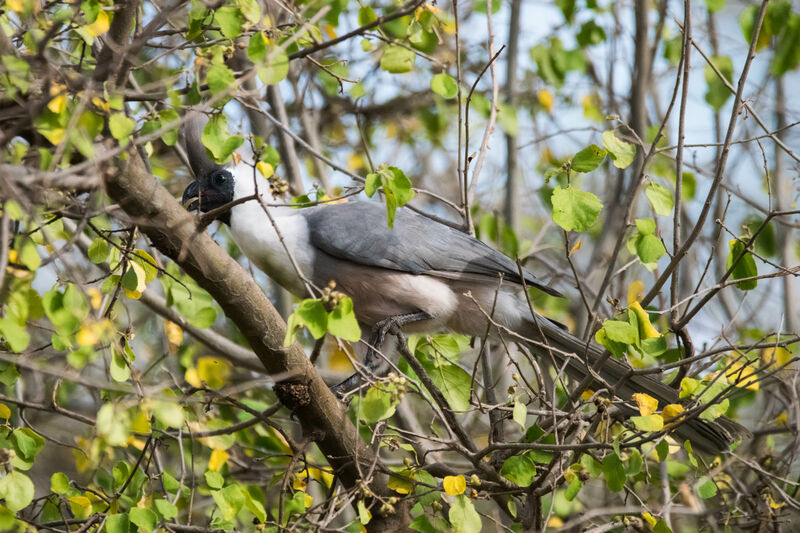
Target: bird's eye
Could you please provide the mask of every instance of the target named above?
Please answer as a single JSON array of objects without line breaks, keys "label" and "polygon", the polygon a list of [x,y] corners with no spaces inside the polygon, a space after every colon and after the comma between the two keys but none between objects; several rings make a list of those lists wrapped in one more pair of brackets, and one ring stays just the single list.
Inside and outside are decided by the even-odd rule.
[{"label": "bird's eye", "polygon": [[213,176],[213,184],[216,186],[221,186],[227,183],[228,179],[228,177],[227,173],[223,172],[219,172]]}]

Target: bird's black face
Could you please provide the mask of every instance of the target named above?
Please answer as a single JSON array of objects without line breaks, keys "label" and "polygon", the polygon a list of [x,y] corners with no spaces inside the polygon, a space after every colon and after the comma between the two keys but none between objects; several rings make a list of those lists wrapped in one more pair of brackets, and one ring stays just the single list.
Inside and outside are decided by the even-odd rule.
[{"label": "bird's black face", "polygon": [[[224,169],[215,169],[206,176],[202,176],[188,185],[184,191],[182,201],[183,206],[190,211],[197,209],[205,213],[233,201],[234,191],[234,179],[232,174]],[[228,225],[231,217],[229,211],[217,217]]]}]

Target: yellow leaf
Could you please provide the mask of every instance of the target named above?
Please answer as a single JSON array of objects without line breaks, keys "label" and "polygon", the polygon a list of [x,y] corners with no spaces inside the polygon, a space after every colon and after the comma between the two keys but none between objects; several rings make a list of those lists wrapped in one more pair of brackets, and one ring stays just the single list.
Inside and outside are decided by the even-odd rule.
[{"label": "yellow leaf", "polygon": [[274,167],[269,163],[262,161],[256,162],[256,167],[264,178],[270,178],[274,173]]},{"label": "yellow leaf", "polygon": [[126,444],[133,447],[138,450],[143,451],[146,443],[146,442],[142,440],[137,438],[133,435],[130,435],[127,440]]},{"label": "yellow leaf", "polygon": [[556,516],[554,516],[549,519],[547,524],[546,527],[556,529],[561,528],[564,524],[563,520]]},{"label": "yellow leaf", "polygon": [[302,471],[293,476],[292,487],[294,490],[301,491],[305,492],[307,487],[307,475],[305,471]]},{"label": "yellow leaf", "polygon": [[95,96],[94,96],[91,101],[98,108],[105,112],[109,112],[110,110],[110,106],[106,101],[99,97]]},{"label": "yellow leaf", "polygon": [[225,450],[216,449],[211,452],[208,467],[208,469],[215,472],[219,472],[224,464],[228,461],[229,456]]},{"label": "yellow leaf", "polygon": [[194,387],[202,387],[202,383],[199,377],[198,372],[196,367],[191,367],[186,370],[184,377],[187,383],[188,383]]},{"label": "yellow leaf", "polygon": [[456,476],[446,476],[443,481],[444,490],[448,495],[455,496],[463,494],[466,488],[466,479],[461,475]]},{"label": "yellow leaf", "polygon": [[76,340],[79,345],[84,346],[92,346],[99,342],[99,338],[92,326],[83,326],[79,331],[76,336]]},{"label": "yellow leaf", "polygon": [[596,392],[590,389],[587,389],[582,392],[581,397],[584,401],[589,401],[595,393]]},{"label": "yellow leaf", "polygon": [[394,475],[390,476],[386,486],[400,494],[409,494],[414,487],[412,480],[413,480],[413,473],[408,470],[402,470]]},{"label": "yellow leaf", "polygon": [[788,364],[792,358],[792,354],[786,348],[780,347],[771,347],[769,348],[765,348],[762,353],[762,360],[765,366],[777,365],[778,367],[782,367]]},{"label": "yellow leaf", "polygon": [[65,128],[47,128],[43,127],[38,129],[39,133],[41,134],[49,141],[54,145],[58,145],[62,143],[64,139],[65,133]]},{"label": "yellow leaf", "polygon": [[325,486],[330,487],[333,481],[334,477],[331,473],[325,470],[313,467],[308,468],[309,473],[312,478],[325,484]]},{"label": "yellow leaf", "polygon": [[149,434],[151,431],[150,419],[146,411],[142,409],[139,409],[134,417],[133,417],[131,425],[131,429],[134,433],[145,434]]},{"label": "yellow leaf", "polygon": [[322,28],[322,29],[328,37],[330,39],[334,39],[338,36],[334,28],[331,24],[325,24]]},{"label": "yellow leaf", "polygon": [[639,408],[640,414],[643,416],[647,416],[655,412],[658,406],[658,400],[644,393],[633,393],[633,399],[637,404]]},{"label": "yellow leaf", "polygon": [[581,248],[581,246],[582,242],[580,238],[577,241],[569,251],[569,255],[571,256],[577,251]]},{"label": "yellow leaf", "polygon": [[777,426],[781,426],[788,427],[788,415],[785,411],[781,413],[776,417],[775,422]]},{"label": "yellow leaf", "polygon": [[11,414],[9,407],[4,404],[0,404],[0,418],[6,419],[7,420],[10,418]]},{"label": "yellow leaf", "polygon": [[541,89],[537,91],[537,98],[540,104],[549,114],[552,109],[554,103],[554,99],[553,94],[549,91],[545,89]]},{"label": "yellow leaf", "polygon": [[628,304],[630,305],[641,300],[644,295],[644,283],[640,280],[634,280],[629,287],[627,296]]},{"label": "yellow leaf", "polygon": [[347,166],[348,170],[353,171],[366,167],[366,161],[363,155],[355,153],[351,153],[347,160]]},{"label": "yellow leaf", "polygon": [[99,309],[102,304],[102,298],[103,296],[101,291],[96,288],[88,288],[87,293],[90,299],[90,304],[93,309]]},{"label": "yellow leaf", "polygon": [[91,500],[85,496],[73,496],[68,498],[70,504],[70,508],[76,518],[81,519],[81,520],[87,518],[91,514],[92,508]]},{"label": "yellow leaf", "polygon": [[225,360],[212,357],[200,357],[197,363],[197,374],[199,379],[207,384],[208,388],[219,389],[226,385],[230,376],[232,370],[229,362]]},{"label": "yellow leaf", "polygon": [[170,353],[175,354],[183,341],[183,331],[179,325],[171,321],[166,320],[165,323],[165,331],[169,346]]},{"label": "yellow leaf", "polygon": [[641,514],[643,515],[642,516],[647,523],[652,527],[653,527],[657,524],[657,520],[653,516],[651,513],[645,512]]},{"label": "yellow leaf", "polygon": [[353,372],[353,367],[351,362],[346,352],[337,346],[335,346],[329,357],[328,365],[331,370],[342,372]]},{"label": "yellow leaf", "polygon": [[638,301],[635,301],[629,304],[629,308],[633,310],[637,317],[639,324],[639,328],[640,336],[644,338],[654,338],[662,336],[651,324],[649,315],[646,310],[643,309]]},{"label": "yellow leaf", "polygon": [[726,376],[729,383],[741,388],[746,388],[747,390],[758,391],[759,387],[758,377],[756,371],[751,364],[747,364],[739,356],[732,354],[736,359],[726,368]]},{"label": "yellow leaf", "polygon": [[679,404],[669,404],[662,409],[662,415],[665,421],[670,421],[679,416],[684,412],[684,407]]},{"label": "yellow leaf", "polygon": [[773,498],[771,493],[768,493],[769,506],[773,509],[778,509],[784,506],[786,502],[777,503]]},{"label": "yellow leaf", "polygon": [[453,21],[442,21],[441,28],[445,33],[450,34],[455,34],[455,25]]},{"label": "yellow leaf", "polygon": [[49,102],[47,106],[49,110],[56,114],[60,114],[64,111],[66,107],[67,99],[66,95],[62,94],[55,97]]},{"label": "yellow leaf", "polygon": [[143,268],[138,263],[134,262],[130,262],[129,267],[133,269],[136,274],[137,278],[137,286],[135,290],[124,290],[126,296],[132,299],[139,299],[146,288],[146,274]]},{"label": "yellow leaf", "polygon": [[304,505],[306,509],[310,507],[312,505],[313,501],[313,497],[309,494],[305,493],[304,496]]},{"label": "yellow leaf", "polygon": [[21,13],[25,11],[25,6],[22,0],[6,0],[6,8],[17,13]]},{"label": "yellow leaf", "polygon": [[106,11],[101,10],[98,14],[97,19],[86,27],[87,32],[93,37],[99,36],[109,30],[110,24],[110,17]]}]

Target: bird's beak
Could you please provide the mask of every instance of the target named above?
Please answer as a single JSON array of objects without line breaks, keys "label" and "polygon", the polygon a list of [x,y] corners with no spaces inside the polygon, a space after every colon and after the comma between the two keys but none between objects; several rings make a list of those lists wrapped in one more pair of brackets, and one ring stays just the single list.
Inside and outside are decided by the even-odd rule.
[{"label": "bird's beak", "polygon": [[186,188],[183,193],[182,202],[183,207],[189,211],[197,209],[199,202],[198,196],[199,194],[199,186],[197,181],[192,181]]}]

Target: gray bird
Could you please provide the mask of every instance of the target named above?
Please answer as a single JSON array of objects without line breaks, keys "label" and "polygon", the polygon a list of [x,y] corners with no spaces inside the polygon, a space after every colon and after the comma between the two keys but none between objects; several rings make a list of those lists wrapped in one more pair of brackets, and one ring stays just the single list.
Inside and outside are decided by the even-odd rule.
[{"label": "gray bird", "polygon": [[[235,205],[218,218],[229,227],[231,236],[250,261],[287,290],[301,298],[309,297],[298,269],[308,281],[321,288],[334,280],[338,289],[352,298],[355,314],[363,329],[374,332],[370,344],[380,346],[383,336],[394,326],[405,332],[434,333],[446,331],[481,337],[487,331],[487,316],[497,295],[493,321],[529,340],[526,347],[544,360],[564,364],[569,375],[579,381],[589,374],[589,368],[605,358],[596,373],[605,383],[591,383],[591,388],[615,387],[618,398],[630,403],[633,393],[645,393],[659,400],[659,406],[680,402],[675,390],[648,375],[631,375],[631,367],[624,361],[610,357],[600,345],[580,339],[539,314],[532,315],[525,298],[519,270],[514,261],[475,238],[406,209],[398,209],[393,229],[387,226],[385,208],[377,202],[359,201],[297,209],[289,207],[266,207],[254,200]],[[204,212],[267,190],[262,177],[256,177],[253,166],[243,163],[227,168],[211,162],[200,139],[201,121],[190,119],[183,131],[190,163],[196,178],[183,192],[183,205]],[[694,416],[675,427],[678,438],[691,440],[695,449],[713,454],[726,449],[735,439],[747,434],[744,428],[723,416],[709,422]],[[557,297],[561,294],[523,270],[525,284]],[[334,388],[338,392],[359,384],[357,375]],[[635,408],[629,403],[621,405],[624,414],[634,414]],[[368,351],[367,367],[376,366]]]}]

